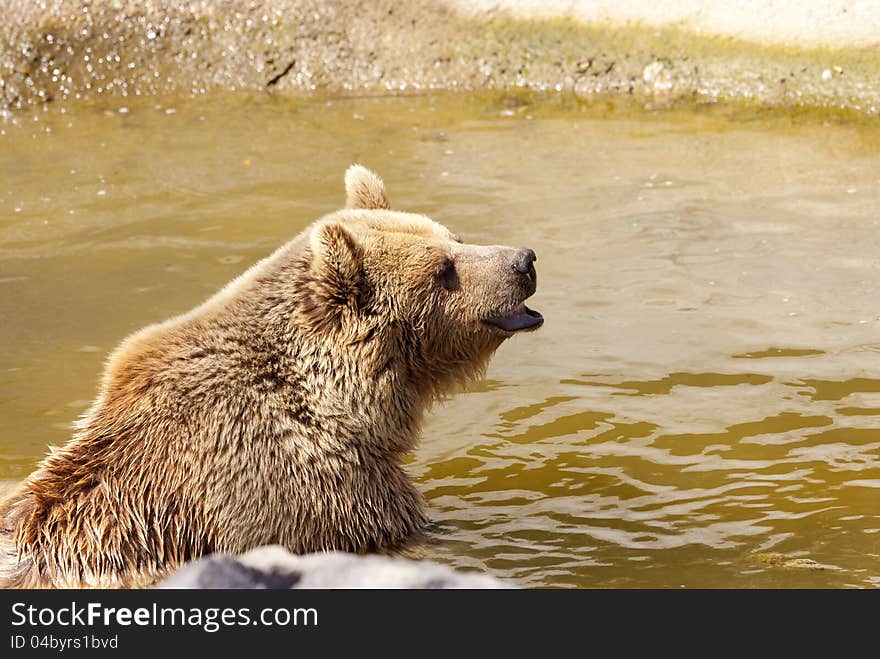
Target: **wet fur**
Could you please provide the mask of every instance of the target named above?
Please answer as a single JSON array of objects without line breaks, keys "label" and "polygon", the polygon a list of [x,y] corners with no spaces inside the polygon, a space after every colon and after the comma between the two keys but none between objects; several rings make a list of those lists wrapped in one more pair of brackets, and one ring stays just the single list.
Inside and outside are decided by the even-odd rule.
[{"label": "wet fur", "polygon": [[[414,448],[425,408],[458,384],[479,376],[504,337],[469,325],[468,314],[483,313],[485,292],[454,296],[436,285],[436,272],[455,246],[455,236],[424,216],[390,212],[381,179],[367,169],[353,166],[346,175],[347,209],[322,219],[191,312],[144,329],[127,338],[108,359],[97,398],[67,445],[53,449],[37,469],[0,503],[0,585],[7,587],[133,587],[150,585],[186,561],[210,552],[240,553],[260,545],[280,544],[297,553],[334,549],[354,552],[391,551],[404,545],[426,522],[422,499],[401,466],[402,458]],[[472,271],[472,282],[486,274]]]}]

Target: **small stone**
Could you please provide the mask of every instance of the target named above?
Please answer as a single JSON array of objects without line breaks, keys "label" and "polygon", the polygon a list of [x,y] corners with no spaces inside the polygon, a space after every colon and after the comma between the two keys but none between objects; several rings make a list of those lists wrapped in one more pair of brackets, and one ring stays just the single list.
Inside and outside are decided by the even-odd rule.
[{"label": "small stone", "polygon": [[664,68],[663,62],[655,61],[654,62],[646,66],[643,71],[643,80],[647,83],[651,84],[655,81]]},{"label": "small stone", "polygon": [[673,85],[672,77],[661,61],[655,61],[644,68],[642,76],[644,81],[656,92],[667,92],[672,89]]}]

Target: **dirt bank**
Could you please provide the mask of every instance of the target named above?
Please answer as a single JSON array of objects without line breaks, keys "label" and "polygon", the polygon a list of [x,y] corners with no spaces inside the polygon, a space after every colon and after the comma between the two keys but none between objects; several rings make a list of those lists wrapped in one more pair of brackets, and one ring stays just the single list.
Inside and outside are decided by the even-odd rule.
[{"label": "dirt bank", "polygon": [[429,1],[264,0],[221,2],[217,0],[132,2],[127,0],[49,0],[45,2],[6,0],[0,4],[0,106],[12,110],[47,101],[137,95],[201,93],[214,89],[262,89],[286,95],[321,90],[337,93],[411,93],[425,90],[522,89],[559,91],[585,98],[601,95],[626,95],[653,103],[739,101],[771,105],[826,107],[876,115],[880,109],[880,91],[875,83],[880,72],[880,49],[864,46],[795,46],[755,42],[718,34],[700,35],[688,28],[634,23],[584,23],[585,16],[513,16],[504,9]]}]

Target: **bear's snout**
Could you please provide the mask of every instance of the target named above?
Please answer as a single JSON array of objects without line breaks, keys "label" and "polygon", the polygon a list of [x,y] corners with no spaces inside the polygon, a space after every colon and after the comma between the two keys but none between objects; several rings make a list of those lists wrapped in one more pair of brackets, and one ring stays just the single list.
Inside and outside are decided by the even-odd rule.
[{"label": "bear's snout", "polygon": [[507,269],[502,290],[507,294],[503,296],[502,308],[482,320],[484,324],[490,325],[509,333],[533,330],[541,326],[544,320],[542,315],[526,306],[523,302],[536,292],[537,276],[534,264],[537,259],[534,250],[527,248],[516,249],[507,247],[497,248],[496,263]]}]

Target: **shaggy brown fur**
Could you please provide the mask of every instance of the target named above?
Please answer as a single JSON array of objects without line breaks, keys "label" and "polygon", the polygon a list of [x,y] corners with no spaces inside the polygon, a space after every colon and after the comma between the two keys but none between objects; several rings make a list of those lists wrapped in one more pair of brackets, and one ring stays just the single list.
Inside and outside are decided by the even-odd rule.
[{"label": "shaggy brown fur", "polygon": [[358,165],[346,173],[347,209],[324,217],[191,312],[146,328],[127,338],[109,358],[96,400],[68,444],[50,454],[0,505],[0,585],[11,587],[141,586],[151,584],[184,562],[209,552],[240,553],[260,545],[280,544],[297,553],[333,549],[359,552],[391,550],[400,546],[426,522],[421,497],[401,467],[402,457],[413,449],[425,408],[438,397],[481,373],[496,348],[516,330],[500,329],[498,317],[524,318],[522,301],[535,291],[534,268],[525,274],[514,265],[522,250],[461,244],[447,229],[424,216],[390,211],[381,179]]}]

